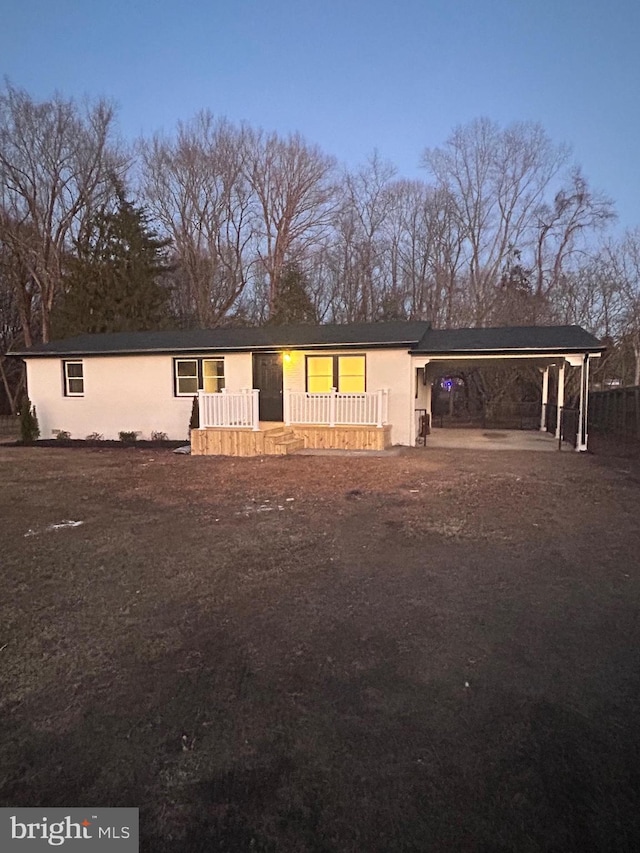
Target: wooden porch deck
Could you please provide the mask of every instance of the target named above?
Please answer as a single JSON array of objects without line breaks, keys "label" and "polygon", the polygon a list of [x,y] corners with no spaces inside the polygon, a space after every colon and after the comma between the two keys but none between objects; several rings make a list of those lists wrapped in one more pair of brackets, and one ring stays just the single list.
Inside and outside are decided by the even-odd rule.
[{"label": "wooden porch deck", "polygon": [[391,446],[391,426],[356,426],[296,425],[286,426],[282,423],[272,422],[259,422],[260,429],[256,431],[249,428],[205,428],[191,431],[191,455],[216,455],[235,456],[286,455],[304,449],[383,450]]}]

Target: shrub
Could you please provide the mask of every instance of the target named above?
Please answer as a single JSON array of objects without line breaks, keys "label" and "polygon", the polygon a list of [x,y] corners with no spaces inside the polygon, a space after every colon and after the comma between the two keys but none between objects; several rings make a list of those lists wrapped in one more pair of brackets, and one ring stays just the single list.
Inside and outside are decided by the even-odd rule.
[{"label": "shrub", "polygon": [[119,440],[124,443],[134,443],[137,441],[139,432],[135,431],[121,431],[117,434],[119,435]]},{"label": "shrub", "polygon": [[28,397],[24,397],[20,412],[20,430],[22,443],[30,444],[36,441],[40,435],[40,431],[37,417],[36,408],[31,403]]},{"label": "shrub", "polygon": [[151,431],[151,441],[168,441],[168,436],[165,432],[161,431]]},{"label": "shrub", "polygon": [[199,404],[198,397],[194,395],[192,406],[191,414],[189,424],[189,430],[195,429],[199,429]]},{"label": "shrub", "polygon": [[71,439],[71,435],[69,431],[63,430],[51,430],[55,436],[56,440],[65,441]]},{"label": "shrub", "polygon": [[86,436],[86,440],[89,441],[103,441],[104,439],[104,435],[97,432],[94,432]]}]

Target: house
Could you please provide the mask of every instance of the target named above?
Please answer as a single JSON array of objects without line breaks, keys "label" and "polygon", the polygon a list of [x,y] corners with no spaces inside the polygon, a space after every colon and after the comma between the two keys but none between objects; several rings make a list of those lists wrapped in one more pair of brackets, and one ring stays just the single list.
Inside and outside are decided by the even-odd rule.
[{"label": "house", "polygon": [[78,439],[96,433],[115,439],[121,431],[134,432],[146,439],[155,431],[176,440],[186,438],[193,400],[198,395],[200,427],[191,434],[193,454],[256,455],[266,453],[286,453],[303,447],[371,449],[416,444],[416,411],[430,411],[433,378],[464,365],[493,363],[497,359],[537,365],[542,375],[541,429],[545,422],[550,370],[557,373],[558,432],[566,366],[580,370],[580,418],[578,450],[587,449],[587,405],[590,361],[604,350],[597,339],[578,326],[433,330],[428,322],[392,322],[359,324],[216,329],[87,335],[35,346],[15,354],[26,361],[28,393],[37,410],[42,437],[50,437],[62,429]]}]

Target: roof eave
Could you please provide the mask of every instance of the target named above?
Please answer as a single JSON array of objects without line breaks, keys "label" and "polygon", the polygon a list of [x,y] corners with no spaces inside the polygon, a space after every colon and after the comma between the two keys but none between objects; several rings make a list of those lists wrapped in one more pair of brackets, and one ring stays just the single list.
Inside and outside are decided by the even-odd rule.
[{"label": "roof eave", "polygon": [[564,347],[556,346],[552,347],[518,348],[469,349],[439,350],[416,349],[410,350],[411,355],[430,356],[444,356],[448,357],[465,356],[475,356],[479,357],[491,355],[524,355],[522,356],[573,354],[602,352],[606,350],[605,346],[576,347]]},{"label": "roof eave", "polygon": [[120,349],[88,351],[84,349],[49,351],[32,351],[28,350],[8,353],[8,355],[21,358],[55,358],[103,356],[158,355],[192,354],[210,352],[213,353],[249,353],[257,351],[287,351],[354,349],[405,349],[409,351],[416,343],[415,339],[410,341],[330,343],[258,345],[238,347],[222,346],[170,347],[135,349]]}]

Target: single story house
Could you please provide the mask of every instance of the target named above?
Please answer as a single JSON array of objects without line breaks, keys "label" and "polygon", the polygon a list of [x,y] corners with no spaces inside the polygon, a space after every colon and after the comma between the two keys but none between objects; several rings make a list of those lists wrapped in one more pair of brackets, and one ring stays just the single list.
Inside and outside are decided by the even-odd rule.
[{"label": "single story house", "polygon": [[134,432],[146,439],[155,431],[173,439],[187,438],[194,396],[199,400],[199,429],[191,431],[192,453],[200,454],[256,455],[264,453],[284,453],[304,447],[375,449],[416,443],[416,410],[430,411],[432,379],[462,365],[494,363],[496,359],[536,364],[542,374],[541,427],[545,422],[550,370],[558,371],[558,407],[563,405],[565,366],[580,369],[580,420],[577,450],[587,448],[587,406],[590,359],[600,356],[604,346],[592,335],[578,326],[546,327],[517,327],[435,330],[426,322],[395,322],[123,333],[88,335],[38,345],[12,354],[25,359],[29,397],[36,407],[43,439],[64,431],[79,439],[95,433],[114,439],[122,432]]}]

